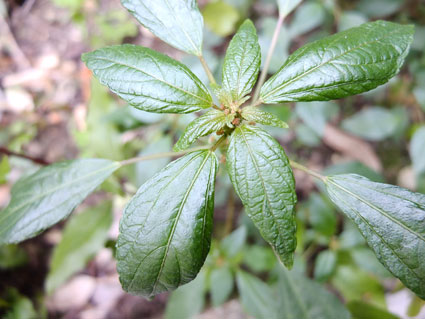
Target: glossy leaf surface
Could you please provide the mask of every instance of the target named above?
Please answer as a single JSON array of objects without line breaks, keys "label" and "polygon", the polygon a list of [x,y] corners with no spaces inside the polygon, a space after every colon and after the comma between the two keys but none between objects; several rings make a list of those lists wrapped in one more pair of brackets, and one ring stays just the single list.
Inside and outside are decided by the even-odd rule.
[{"label": "glossy leaf surface", "polygon": [[210,247],[214,201],[214,185],[217,166],[217,160],[215,154],[207,150],[190,153],[169,164],[144,184],[126,207],[120,223],[120,233],[117,244],[117,267],[123,289],[133,294],[149,297],[165,291],[173,290],[195,278],[203,264]]},{"label": "glossy leaf surface", "polygon": [[232,114],[227,115],[223,112],[213,109],[204,114],[190,123],[186,128],[174,147],[174,151],[179,151],[183,150],[187,148],[200,137],[208,135],[221,129],[226,125],[231,125],[231,122],[234,117]]},{"label": "glossy leaf surface", "polygon": [[167,56],[148,48],[129,44],[106,47],[92,52],[83,54],[82,59],[102,84],[107,85],[111,91],[115,93],[134,107],[146,111],[160,113],[188,113],[211,107],[212,99],[207,89],[197,77],[183,64]]},{"label": "glossy leaf surface", "polygon": [[250,122],[255,122],[261,124],[266,125],[283,128],[288,128],[288,127],[287,123],[286,123],[273,114],[262,110],[257,107],[251,106],[249,106],[242,109],[242,117],[246,120]]},{"label": "glossy leaf surface", "polygon": [[47,228],[67,217],[77,205],[81,203],[85,198],[120,166],[118,162],[102,159],[81,159],[53,164],[40,169],[32,175],[20,179],[13,187],[11,192],[12,198],[9,204],[0,214],[0,244],[19,242],[35,236]]},{"label": "glossy leaf surface", "polygon": [[75,273],[83,269],[89,259],[95,255],[103,246],[107,238],[108,232],[112,222],[112,207],[111,202],[105,202],[96,207],[89,208],[85,211],[72,217],[65,227],[62,238],[54,250],[46,283],[47,292],[50,293],[60,286],[71,276]]},{"label": "glossy leaf surface", "polygon": [[198,55],[202,55],[203,25],[203,18],[197,6],[196,0],[121,0],[122,5],[130,11],[140,23],[161,39],[176,48],[191,54]]},{"label": "glossy leaf surface", "polygon": [[353,174],[331,176],[327,178],[326,186],[331,199],[344,213],[356,223],[369,245],[374,251],[380,261],[392,274],[400,279],[403,283],[420,297],[425,299],[425,265],[423,257],[425,253],[425,195],[411,192],[405,189],[396,186],[373,182],[361,176]]},{"label": "glossy leaf surface", "polygon": [[237,193],[241,199],[248,215],[252,220],[264,238],[272,247],[281,260],[287,267],[291,267],[293,263],[293,255],[296,245],[294,208],[296,203],[295,184],[293,174],[287,157],[284,151],[277,141],[272,138],[269,134],[260,128],[242,125],[236,128],[231,137],[227,155],[227,169],[231,180]]},{"label": "glossy leaf surface", "polygon": [[250,93],[256,81],[260,67],[261,61],[261,52],[255,27],[251,20],[246,20],[241,26],[238,31],[232,39],[227,50],[223,65],[222,80],[222,85],[223,89],[230,93],[233,101],[239,101],[248,94]]},{"label": "glossy leaf surface", "polygon": [[358,27],[350,29],[308,44],[299,49],[292,54],[277,73],[268,80],[261,89],[261,100],[265,103],[274,103],[294,101],[323,101],[341,98],[370,90],[386,82],[398,72],[407,54],[413,38],[414,26],[406,26],[384,21],[377,21],[364,24]]}]

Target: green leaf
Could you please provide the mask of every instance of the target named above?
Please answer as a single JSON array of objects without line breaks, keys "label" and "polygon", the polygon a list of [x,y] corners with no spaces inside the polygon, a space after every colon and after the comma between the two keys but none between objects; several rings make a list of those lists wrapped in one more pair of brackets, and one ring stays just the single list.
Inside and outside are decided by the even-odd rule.
[{"label": "green leaf", "polygon": [[23,265],[28,261],[28,257],[26,252],[23,248],[18,245],[14,244],[10,244],[8,245],[4,245],[0,246],[0,269],[8,269],[18,267]]},{"label": "green leaf", "polygon": [[137,295],[150,297],[165,291],[173,290],[195,278],[203,264],[208,253],[210,245],[212,228],[212,218],[214,203],[214,185],[217,166],[217,158],[213,152],[205,150],[190,153],[171,163],[145,183],[139,190],[126,207],[120,223],[120,233],[117,244],[117,267],[121,283],[125,291]]},{"label": "green leaf", "polygon": [[346,119],[342,123],[342,127],[347,131],[355,135],[371,141],[381,141],[393,135],[396,131],[399,123],[399,119],[395,113],[381,107],[372,107],[363,110]]},{"label": "green leaf", "polygon": [[374,251],[380,261],[388,270],[421,298],[425,299],[425,265],[422,258],[425,253],[425,195],[411,192],[405,189],[396,186],[373,182],[361,176],[352,174],[328,176],[326,182],[327,189],[332,201],[350,218],[356,223],[369,245]]},{"label": "green leaf", "polygon": [[188,125],[183,133],[175,145],[173,149],[175,152],[183,150],[187,148],[200,137],[208,135],[219,130],[225,126],[225,125],[232,126],[231,122],[235,116],[231,114],[227,115],[223,112],[213,109],[204,114],[193,121]]},{"label": "green leaf", "polygon": [[212,306],[217,307],[223,304],[229,297],[233,290],[234,284],[233,273],[228,267],[224,266],[219,268],[213,269],[210,276],[210,289]]},{"label": "green leaf", "polygon": [[277,141],[272,138],[268,133],[257,127],[243,125],[236,128],[231,136],[227,156],[227,170],[236,191],[245,207],[247,214],[251,218],[263,237],[272,247],[281,260],[287,267],[291,267],[293,263],[293,254],[296,247],[296,226],[294,212],[296,202],[295,183],[291,167],[284,151]]},{"label": "green leaf", "polygon": [[413,166],[415,173],[419,175],[425,171],[425,125],[416,130],[411,140],[410,147],[409,152],[410,150],[410,156],[412,160]]},{"label": "green leaf", "polygon": [[277,319],[277,306],[273,292],[273,289],[259,279],[241,270],[236,273],[238,292],[239,290],[240,299],[243,309],[249,314],[255,318],[264,318]]},{"label": "green leaf", "polygon": [[278,4],[279,11],[279,15],[285,17],[292,12],[295,8],[297,6],[301,3],[302,0],[277,0]]},{"label": "green leaf", "polygon": [[216,34],[224,37],[234,33],[237,23],[240,19],[240,15],[237,9],[231,5],[221,0],[216,1],[209,1],[205,6],[202,11],[205,21],[206,26],[213,32]]},{"label": "green leaf", "polygon": [[241,226],[235,230],[221,241],[220,246],[222,250],[227,258],[232,258],[236,256],[241,251],[245,244],[247,235],[247,230],[245,226]]},{"label": "green leaf", "polygon": [[338,114],[339,108],[337,104],[333,102],[300,102],[296,104],[296,113],[310,129],[314,131],[318,136],[323,137],[325,129],[327,122]]},{"label": "green leaf", "polygon": [[230,93],[233,102],[239,101],[250,93],[257,79],[261,61],[261,50],[259,45],[255,27],[251,20],[246,20],[240,27],[238,31],[232,39],[226,52],[226,55],[223,63],[222,80],[222,85],[223,89]]},{"label": "green leaf", "polygon": [[165,313],[165,319],[190,319],[194,318],[203,310],[205,302],[205,272],[201,271],[194,280],[187,284],[172,292],[167,302]]},{"label": "green leaf", "polygon": [[265,103],[274,103],[294,101],[323,101],[341,98],[370,90],[386,82],[398,72],[407,54],[413,38],[414,27],[410,25],[405,26],[385,21],[378,21],[364,24],[359,27],[353,28],[319,40],[304,46],[293,53],[284,64],[279,71],[268,80],[261,89],[261,100]]},{"label": "green leaf", "polygon": [[335,251],[330,250],[326,250],[321,252],[320,252],[315,262],[314,273],[314,277],[317,281],[322,282],[326,282],[329,278],[333,273],[336,267],[337,257]]},{"label": "green leaf", "polygon": [[249,106],[242,109],[242,113],[241,115],[246,121],[260,123],[260,124],[272,126],[282,128],[288,128],[288,127],[287,123],[286,123],[273,114],[262,110],[257,107],[253,106]]},{"label": "green leaf", "polygon": [[306,2],[297,9],[292,20],[289,28],[287,33],[290,38],[295,39],[299,36],[311,31],[318,27],[322,24],[326,17],[326,11],[322,4],[318,2]]},{"label": "green leaf", "polygon": [[159,38],[178,49],[198,56],[202,55],[203,27],[203,18],[199,11],[196,0],[121,0],[122,5],[130,11],[139,22]]},{"label": "green leaf", "polygon": [[7,181],[7,176],[10,171],[10,166],[9,161],[7,156],[3,156],[0,162],[0,184],[6,183]]},{"label": "green leaf", "polygon": [[53,292],[74,274],[84,268],[87,262],[104,246],[112,220],[112,207],[111,202],[104,202],[96,207],[90,208],[83,212],[72,217],[65,227],[61,241],[54,249],[49,271],[46,282],[46,287],[48,294]]},{"label": "green leaf", "polygon": [[212,99],[207,89],[197,77],[183,64],[165,55],[145,47],[128,44],[106,47],[95,51],[83,54],[82,59],[102,84],[107,85],[111,91],[115,93],[131,105],[141,110],[158,113],[188,113],[211,107]]},{"label": "green leaf", "polygon": [[290,272],[279,266],[279,278],[277,288],[278,289],[279,303],[278,318],[293,319],[349,319],[350,315],[338,298],[330,293],[321,285],[308,279],[302,275],[294,271]]},{"label": "green leaf", "polygon": [[314,193],[309,196],[308,205],[310,218],[310,222],[313,228],[318,232],[326,236],[331,237],[336,232],[337,222],[334,210],[331,203],[323,198],[317,193]]},{"label": "green leaf", "polygon": [[272,250],[268,247],[264,247],[257,245],[253,245],[247,247],[244,252],[243,263],[247,265],[251,270],[258,273],[262,272],[271,271],[275,267],[276,263],[276,259],[274,254]]},{"label": "green leaf", "polygon": [[0,244],[19,242],[35,236],[68,216],[76,206],[80,203],[120,166],[118,162],[102,159],[81,159],[53,164],[40,169],[32,175],[20,179],[13,187],[11,192],[12,198],[8,206],[0,214]]},{"label": "green leaf", "polygon": [[371,304],[361,301],[352,301],[347,304],[347,307],[350,311],[352,315],[352,319],[363,319],[368,318],[372,319],[376,318],[376,319],[380,318],[384,319],[399,319],[399,317],[393,314],[388,312],[385,310]]}]

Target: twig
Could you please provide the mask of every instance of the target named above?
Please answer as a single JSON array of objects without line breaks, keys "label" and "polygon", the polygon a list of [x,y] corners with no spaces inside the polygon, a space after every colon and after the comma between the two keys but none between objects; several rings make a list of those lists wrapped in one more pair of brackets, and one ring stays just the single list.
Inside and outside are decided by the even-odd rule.
[{"label": "twig", "polygon": [[322,180],[320,181],[324,182],[326,181],[326,177],[298,163],[294,161],[290,160],[290,165],[294,168],[302,171],[316,178]]},{"label": "twig", "polygon": [[199,58],[200,61],[210,82],[211,84],[215,85],[217,84],[213,75],[206,61],[202,55],[200,55]]},{"label": "twig", "polygon": [[40,158],[34,157],[20,153],[15,152],[8,149],[4,147],[0,147],[0,153],[9,156],[13,156],[23,158],[31,161],[38,164],[43,165],[50,165],[51,163],[44,159]]}]

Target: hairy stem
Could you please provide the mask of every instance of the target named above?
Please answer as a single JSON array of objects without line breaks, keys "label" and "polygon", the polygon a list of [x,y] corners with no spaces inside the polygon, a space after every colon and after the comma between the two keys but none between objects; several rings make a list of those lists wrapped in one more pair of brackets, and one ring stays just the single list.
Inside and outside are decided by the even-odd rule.
[{"label": "hairy stem", "polygon": [[326,177],[300,164],[292,160],[290,160],[290,165],[294,168],[302,171],[316,178],[322,180],[320,181],[324,182],[326,181]]},{"label": "hairy stem", "polygon": [[211,84],[215,85],[217,84],[213,75],[206,61],[203,56],[204,55],[200,55],[199,58],[200,61],[209,80]]},{"label": "hairy stem", "polygon": [[280,14],[274,31],[274,32],[269,50],[266,58],[265,63],[259,78],[254,95],[254,96],[253,100],[255,105],[259,105],[259,96],[261,88],[263,85],[265,81],[270,64],[278,39],[283,23],[285,16],[281,15]]}]

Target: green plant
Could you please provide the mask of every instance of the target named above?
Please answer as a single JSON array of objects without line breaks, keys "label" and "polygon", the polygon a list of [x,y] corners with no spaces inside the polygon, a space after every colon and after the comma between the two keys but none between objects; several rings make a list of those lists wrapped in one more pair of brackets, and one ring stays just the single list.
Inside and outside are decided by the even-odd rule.
[{"label": "green plant", "polygon": [[[0,244],[15,243],[33,237],[63,219],[95,189],[119,168],[145,160],[181,155],[142,186],[126,207],[121,221],[117,249],[118,270],[123,288],[130,293],[150,297],[162,292],[172,290],[194,279],[202,267],[210,249],[214,203],[215,179],[219,164],[215,152],[225,154],[227,171],[248,215],[283,264],[289,269],[293,266],[296,241],[295,205],[297,201],[294,178],[291,167],[302,170],[323,182],[333,203],[356,224],[381,263],[419,297],[425,299],[425,196],[399,187],[375,182],[354,174],[324,176],[288,159],[279,143],[255,123],[283,128],[288,126],[274,115],[258,108],[262,105],[299,101],[327,101],[365,92],[385,83],[400,70],[413,38],[413,27],[382,21],[371,22],[310,43],[294,52],[274,75],[265,81],[280,27],[284,19],[300,1],[279,0],[280,12],[277,30],[255,90],[251,95],[260,70],[261,56],[255,27],[249,19],[243,23],[229,45],[223,65],[221,86],[217,83],[202,54],[202,17],[194,0],[150,1],[122,0],[123,5],[147,28],[160,38],[178,49],[198,57],[208,76],[216,101],[206,86],[183,64],[151,49],[133,45],[111,46],[83,55],[83,60],[102,84],[133,106],[147,112],[184,114],[209,109],[189,125],[171,152],[149,155],[116,162],[103,159],[82,159],[49,165],[13,185],[11,203],[0,215]],[[308,282],[279,268],[276,275],[280,283],[294,281],[292,290],[282,291],[288,303],[292,303],[291,294]],[[249,286],[269,291],[260,280],[239,271],[236,279],[241,290]],[[188,148],[197,138],[215,133],[220,136],[213,145]],[[257,296],[242,294],[241,298],[247,304],[255,301]],[[318,287],[313,286],[310,299],[320,294]],[[258,317],[262,317],[267,309],[255,308]],[[276,301],[276,313],[280,309]]]}]

